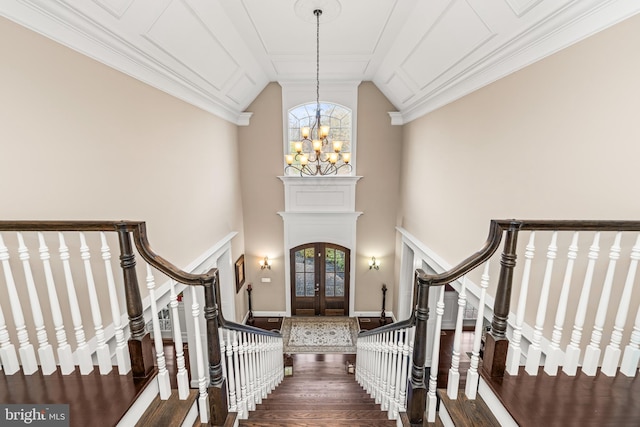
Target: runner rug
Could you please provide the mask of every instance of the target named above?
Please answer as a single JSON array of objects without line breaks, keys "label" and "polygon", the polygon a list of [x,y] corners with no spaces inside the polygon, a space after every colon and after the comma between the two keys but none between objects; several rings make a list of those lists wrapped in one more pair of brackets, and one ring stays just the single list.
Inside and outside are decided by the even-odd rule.
[{"label": "runner rug", "polygon": [[298,353],[356,353],[356,344],[359,327],[356,318],[344,317],[295,317],[283,319],[282,333],[284,345],[284,352],[289,354]]}]

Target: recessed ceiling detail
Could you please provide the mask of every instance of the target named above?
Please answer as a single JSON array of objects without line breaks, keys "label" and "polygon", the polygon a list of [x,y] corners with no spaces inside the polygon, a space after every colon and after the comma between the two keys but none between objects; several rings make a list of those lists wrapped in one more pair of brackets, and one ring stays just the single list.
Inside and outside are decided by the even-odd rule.
[{"label": "recessed ceiling detail", "polygon": [[0,0],[0,15],[198,107],[239,125],[247,125],[250,115],[243,112],[271,80],[283,84],[315,81],[315,19],[312,8],[322,8],[320,48],[320,78],[335,81],[372,81],[398,110],[393,116],[394,123],[405,123],[430,112],[538,60],[640,12],[640,1],[620,0],[507,0],[499,1],[459,0],[278,0]]}]

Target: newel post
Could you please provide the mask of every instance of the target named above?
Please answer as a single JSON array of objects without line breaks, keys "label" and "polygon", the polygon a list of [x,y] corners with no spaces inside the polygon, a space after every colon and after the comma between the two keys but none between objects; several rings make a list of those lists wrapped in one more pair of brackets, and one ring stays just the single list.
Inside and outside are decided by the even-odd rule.
[{"label": "newel post", "polygon": [[134,378],[144,378],[151,374],[155,368],[150,335],[146,330],[141,297],[136,272],[136,262],[132,247],[130,234],[127,228],[126,224],[118,224],[118,233],[120,249],[120,262],[123,273],[127,311],[129,320],[130,334],[130,338],[128,344],[131,362],[132,374]]},{"label": "newel post", "polygon": [[520,224],[516,222],[512,222],[507,231],[503,251],[500,262],[501,266],[494,304],[494,314],[491,326],[491,332],[486,337],[482,368],[489,376],[496,377],[503,377],[505,371],[508,347],[509,342],[506,336],[507,324],[507,320],[510,307],[510,302],[514,269],[516,265],[516,260],[517,240]]},{"label": "newel post", "polygon": [[407,415],[412,426],[422,426],[426,408],[427,386],[425,382],[425,367],[427,335],[427,323],[429,315],[428,303],[429,289],[427,282],[422,281],[421,278],[425,273],[421,270],[417,270],[416,275],[416,282],[418,289],[416,303],[416,318],[414,344],[410,379],[407,389]]},{"label": "newel post", "polygon": [[228,414],[228,407],[226,381],[223,375],[219,335],[219,323],[218,321],[219,309],[217,298],[219,294],[217,290],[218,284],[218,273],[216,272],[214,279],[204,283],[205,306],[204,310],[204,314],[207,327],[207,337],[209,365],[209,373],[210,379],[208,391],[210,414],[210,425],[219,426],[223,426]]}]

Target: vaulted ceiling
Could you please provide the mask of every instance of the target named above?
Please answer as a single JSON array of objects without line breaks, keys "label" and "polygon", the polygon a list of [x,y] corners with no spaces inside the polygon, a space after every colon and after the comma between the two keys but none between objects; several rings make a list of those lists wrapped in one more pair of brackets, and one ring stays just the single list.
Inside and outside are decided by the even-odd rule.
[{"label": "vaulted ceiling", "polygon": [[170,94],[237,124],[247,124],[250,116],[244,111],[269,82],[316,81],[316,23],[313,9],[323,9],[320,21],[320,82],[343,81],[373,81],[398,110],[393,119],[396,124],[406,123],[639,12],[640,1],[633,0],[136,0],[1,0],[1,15]]}]

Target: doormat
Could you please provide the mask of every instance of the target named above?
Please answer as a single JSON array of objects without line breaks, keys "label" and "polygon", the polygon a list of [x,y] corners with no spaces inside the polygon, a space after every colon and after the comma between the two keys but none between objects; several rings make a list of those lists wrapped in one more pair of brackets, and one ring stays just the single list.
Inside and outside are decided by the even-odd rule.
[{"label": "doormat", "polygon": [[359,329],[356,317],[295,317],[284,319],[282,329],[284,348],[284,353],[294,354],[299,353],[356,353],[356,342]]}]

